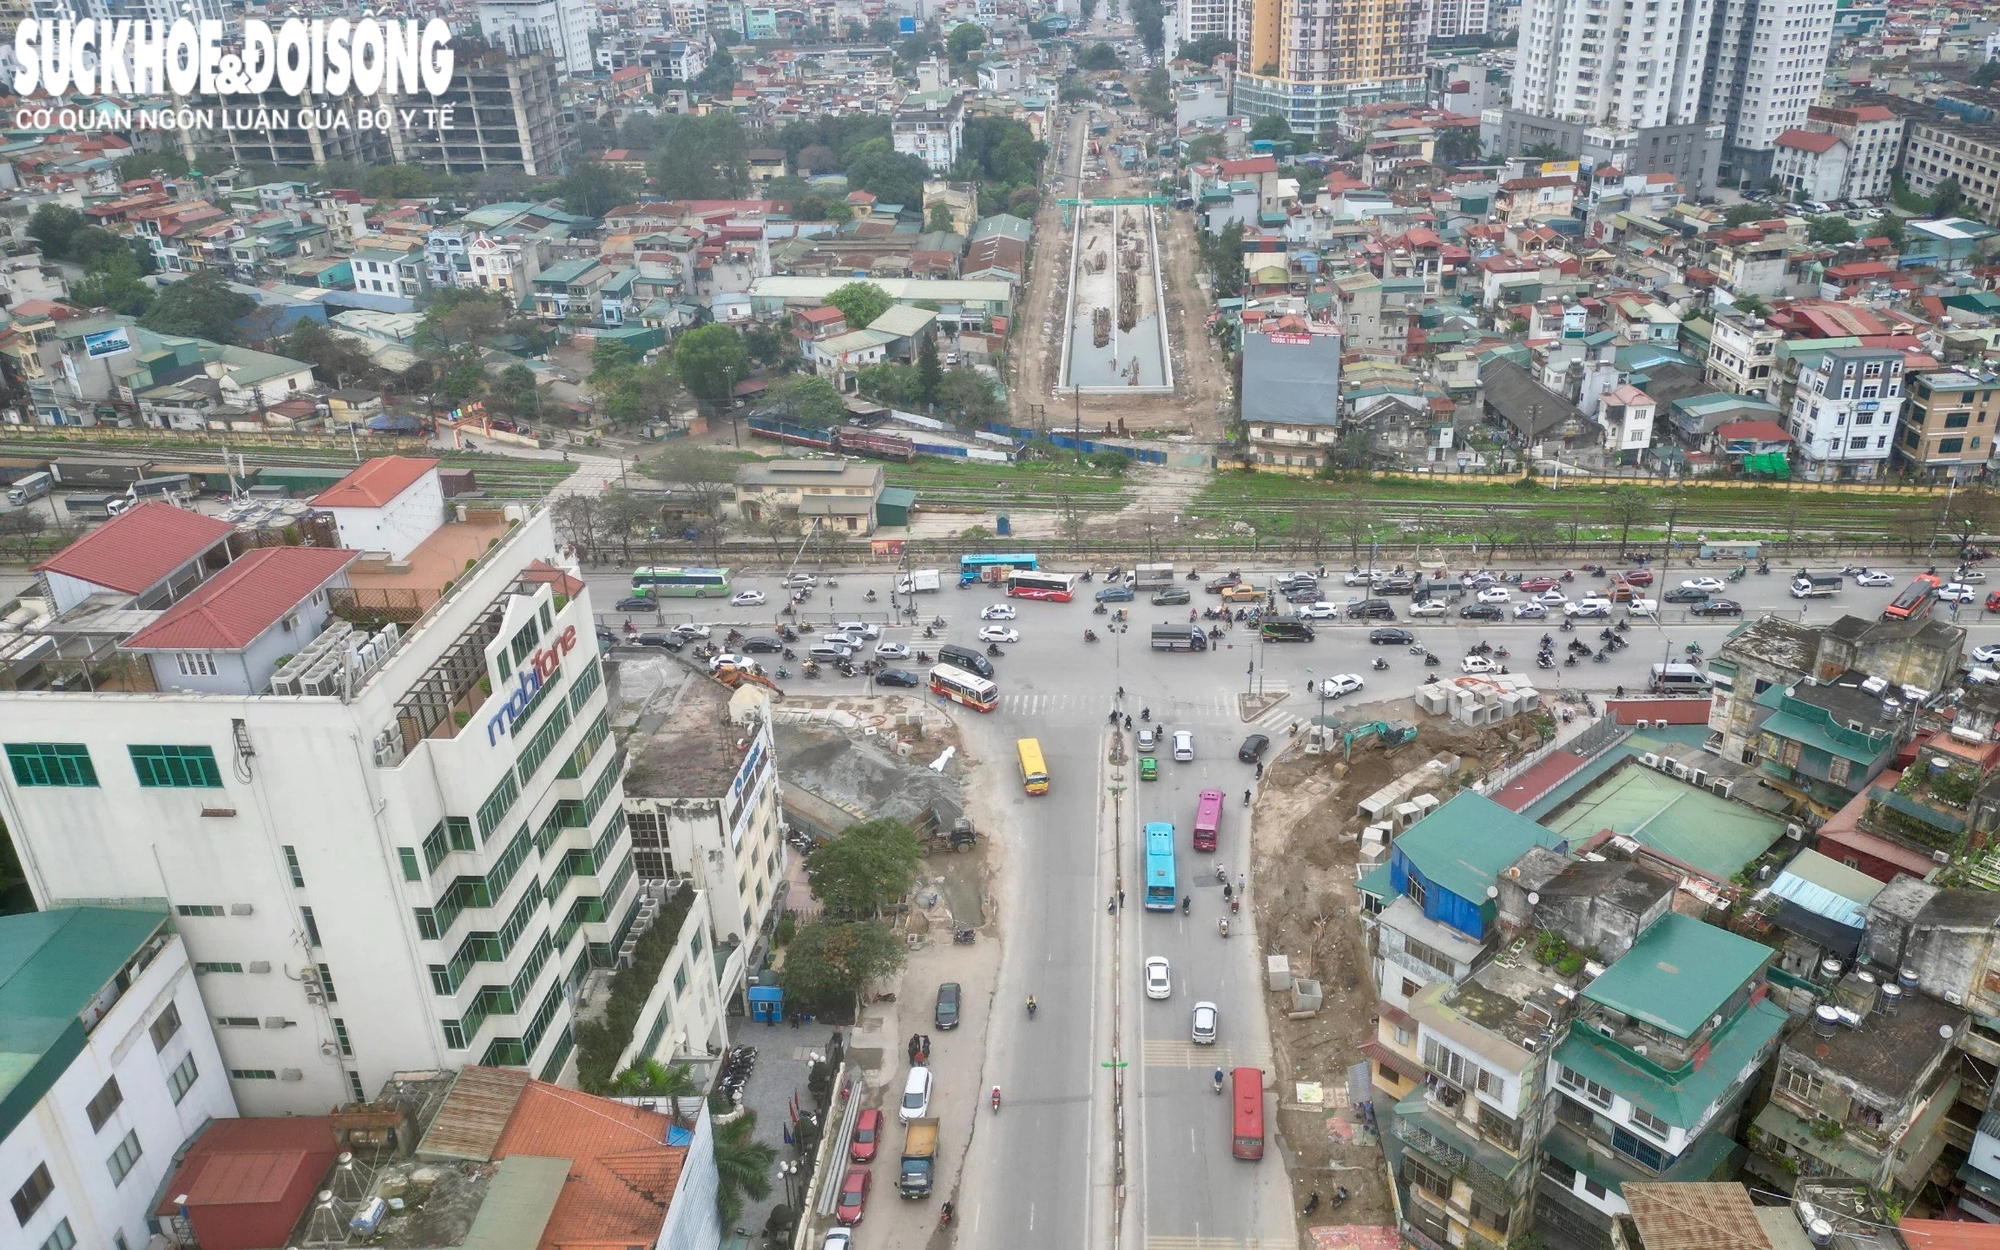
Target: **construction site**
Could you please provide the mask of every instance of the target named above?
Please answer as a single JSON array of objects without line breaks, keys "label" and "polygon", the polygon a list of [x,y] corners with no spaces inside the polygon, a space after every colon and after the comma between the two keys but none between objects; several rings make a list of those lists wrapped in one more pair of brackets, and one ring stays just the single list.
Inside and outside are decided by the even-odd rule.
[{"label": "construction site", "polygon": [[1081,388],[1085,393],[1118,392],[1162,395],[1173,391],[1173,372],[1167,344],[1155,209],[1150,205],[1122,203],[1099,205],[1085,202],[1074,216],[1068,310],[1066,316],[1068,348],[1063,367],[1060,389]]}]

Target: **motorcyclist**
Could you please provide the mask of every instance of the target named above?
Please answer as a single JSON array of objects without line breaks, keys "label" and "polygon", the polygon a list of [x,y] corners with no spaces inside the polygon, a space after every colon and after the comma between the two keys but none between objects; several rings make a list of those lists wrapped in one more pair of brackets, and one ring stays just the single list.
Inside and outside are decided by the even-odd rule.
[{"label": "motorcyclist", "polygon": [[1251,802],[1252,794],[1250,790],[1246,789],[1243,796],[1243,802],[1247,807]]},{"label": "motorcyclist", "polygon": [[1029,1016],[1032,1020],[1036,1012],[1037,1008],[1037,1001],[1031,993],[1026,1000],[1026,1009]]},{"label": "motorcyclist", "polygon": [[1191,914],[1191,906],[1192,900],[1191,895],[1184,895],[1182,901],[1182,908],[1184,915]]},{"label": "motorcyclist", "polygon": [[1216,1092],[1221,1093],[1224,1087],[1225,1075],[1223,1069],[1219,1067],[1214,1070],[1212,1078]]},{"label": "motorcyclist", "polygon": [[1150,721],[1150,708],[1149,707],[1143,707],[1139,718],[1143,722]]}]

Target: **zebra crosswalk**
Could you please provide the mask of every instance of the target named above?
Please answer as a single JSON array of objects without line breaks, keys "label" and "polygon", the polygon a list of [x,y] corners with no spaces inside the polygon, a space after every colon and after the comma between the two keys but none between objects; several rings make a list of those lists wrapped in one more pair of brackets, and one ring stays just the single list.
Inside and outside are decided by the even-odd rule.
[{"label": "zebra crosswalk", "polygon": [[[1042,719],[1054,718],[1102,721],[1110,710],[1111,702],[1102,695],[1016,691],[1002,694],[997,711],[1005,714]],[[1179,695],[1162,704],[1149,705],[1155,721],[1165,723],[1239,718],[1240,710],[1236,695],[1218,691],[1208,695]],[[1126,702],[1136,721],[1137,710],[1129,696]]]},{"label": "zebra crosswalk", "polygon": [[1142,1062],[1146,1067],[1189,1068],[1207,1071],[1220,1067],[1226,1070],[1241,1066],[1254,1067],[1268,1071],[1271,1065],[1271,1053],[1268,1043],[1246,1047],[1199,1045],[1184,1039],[1162,1038],[1146,1038],[1142,1048]]}]

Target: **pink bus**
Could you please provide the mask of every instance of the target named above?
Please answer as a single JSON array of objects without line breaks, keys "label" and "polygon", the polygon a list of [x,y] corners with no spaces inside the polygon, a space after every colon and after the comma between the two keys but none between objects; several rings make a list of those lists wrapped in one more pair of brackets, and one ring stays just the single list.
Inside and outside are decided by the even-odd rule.
[{"label": "pink bus", "polygon": [[1210,789],[1200,792],[1197,812],[1193,828],[1193,848],[1197,851],[1216,851],[1220,820],[1224,801],[1223,791]]}]

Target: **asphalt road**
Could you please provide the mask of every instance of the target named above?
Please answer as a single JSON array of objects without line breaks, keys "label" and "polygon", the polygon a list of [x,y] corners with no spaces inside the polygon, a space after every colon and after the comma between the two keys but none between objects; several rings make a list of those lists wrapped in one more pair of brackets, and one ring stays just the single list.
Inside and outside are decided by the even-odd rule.
[{"label": "asphalt road", "polygon": [[[1021,638],[994,661],[1003,699],[993,716],[960,715],[969,748],[1010,773],[1014,738],[1039,737],[1051,772],[1051,793],[1035,799],[1002,785],[1008,877],[998,888],[1006,952],[986,1046],[985,1079],[1006,1091],[1001,1114],[982,1109],[959,1195],[960,1218],[979,1244],[1110,1244],[1119,1193],[1111,1184],[1121,1147],[1127,1171],[1117,1243],[1169,1250],[1209,1237],[1252,1246],[1292,1244],[1290,1200],[1275,1150],[1261,1166],[1230,1157],[1227,1101],[1209,1091],[1213,1068],[1269,1065],[1269,1035],[1249,909],[1232,916],[1234,935],[1221,939],[1215,924],[1226,908],[1213,868],[1224,863],[1231,878],[1248,866],[1243,791],[1255,776],[1234,754],[1245,733],[1262,730],[1282,744],[1284,725],[1319,711],[1306,683],[1334,673],[1359,673],[1370,697],[1407,692],[1429,672],[1452,677],[1467,647],[1482,639],[1511,648],[1513,671],[1532,671],[1544,689],[1643,690],[1648,666],[1696,641],[1712,655],[1738,620],[1690,621],[1675,607],[1659,622],[1633,623],[1631,647],[1607,661],[1539,672],[1531,666],[1535,640],[1556,622],[1402,622],[1447,662],[1428,671],[1402,647],[1370,647],[1365,624],[1327,623],[1312,644],[1263,644],[1238,625],[1208,654],[1152,653],[1147,629],[1159,621],[1185,622],[1186,608],[1130,604],[1131,630],[1119,633],[1089,605],[1012,601]],[[1728,586],[1751,618],[1766,610],[1823,623],[1845,612],[1875,618],[1896,589],[1849,588],[1833,600],[1798,601],[1788,596],[1785,569]],[[1195,733],[1196,760],[1178,764],[1162,752],[1157,783],[1139,782],[1136,754],[1119,767],[1107,762],[1111,707]],[[887,626],[885,638],[932,650],[945,641],[975,646],[981,606],[1007,602],[990,588],[957,591],[949,576],[944,591],[917,597],[921,620],[945,619],[932,640],[909,626]],[[1143,912],[1141,827],[1158,818],[1176,825],[1181,890],[1194,896],[1193,916]],[[889,573],[845,573],[806,603],[806,618],[889,621]],[[770,605],[736,609],[722,601],[671,600],[641,626],[697,619],[765,633],[776,618],[775,575],[751,575],[735,584],[766,591]],[[1195,855],[1189,842],[1197,792],[1211,786],[1227,795],[1219,851]],[[1165,1002],[1144,998],[1141,965],[1152,954],[1172,961],[1174,990]],[[1218,1004],[1222,1027],[1215,1047],[1190,1041],[1190,1010],[1202,998]],[[602,611],[626,589],[623,572],[589,574],[600,619],[616,626],[622,616]],[[780,684],[803,694],[865,690],[862,679],[804,680],[796,675]],[[2000,641],[2000,624],[1970,604],[1961,613],[1973,644]],[[1253,724],[1243,722],[1237,696],[1254,688],[1284,697]],[[1121,915],[1107,914],[1121,867],[1127,898]],[[1124,1113],[1113,1111],[1112,1079],[1125,1076]],[[1021,1006],[1029,992],[1038,997],[1039,1017],[1029,1023]],[[1323,583],[1331,600],[1349,597],[1336,575]],[[1085,627],[1105,636],[1097,645],[1081,641]],[[1243,570],[1264,585],[1275,570]],[[1602,621],[1576,631],[1593,642]],[[1691,575],[1686,569],[1669,572],[1666,586]],[[1218,600],[1196,592],[1196,609]]]}]

